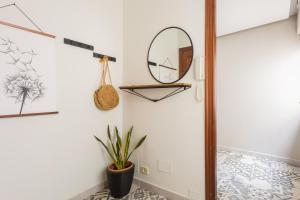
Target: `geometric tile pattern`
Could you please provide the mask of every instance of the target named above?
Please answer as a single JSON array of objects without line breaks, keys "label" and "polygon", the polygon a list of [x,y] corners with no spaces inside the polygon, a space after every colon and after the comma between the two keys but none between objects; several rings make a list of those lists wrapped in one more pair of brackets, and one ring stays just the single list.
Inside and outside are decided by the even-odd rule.
[{"label": "geometric tile pattern", "polygon": [[[138,187],[135,191],[122,198],[121,200],[167,200],[167,198],[149,191],[139,188]],[[120,200],[114,198],[109,195],[109,190],[105,190],[101,192],[99,192],[93,195],[86,199],[84,200]]]},{"label": "geometric tile pattern", "polygon": [[109,190],[105,190],[103,191],[95,193],[97,194],[92,195],[89,197],[83,200],[108,200],[109,196]]},{"label": "geometric tile pattern", "polygon": [[217,157],[217,194],[218,200],[300,200],[300,168],[286,164],[286,163],[266,157],[261,157],[234,152],[230,151],[218,150]]}]

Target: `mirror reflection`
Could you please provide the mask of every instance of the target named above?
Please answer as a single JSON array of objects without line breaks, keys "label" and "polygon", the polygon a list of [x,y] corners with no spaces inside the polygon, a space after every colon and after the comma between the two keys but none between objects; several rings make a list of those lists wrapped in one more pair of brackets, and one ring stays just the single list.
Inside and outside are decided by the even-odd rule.
[{"label": "mirror reflection", "polygon": [[175,27],[171,27],[165,29],[158,33],[151,43],[148,54],[148,64],[149,70],[151,74],[158,82],[163,83],[173,83],[179,81],[186,74],[190,67],[192,62],[193,56],[193,47],[192,42],[188,34],[183,30],[179,28]]}]

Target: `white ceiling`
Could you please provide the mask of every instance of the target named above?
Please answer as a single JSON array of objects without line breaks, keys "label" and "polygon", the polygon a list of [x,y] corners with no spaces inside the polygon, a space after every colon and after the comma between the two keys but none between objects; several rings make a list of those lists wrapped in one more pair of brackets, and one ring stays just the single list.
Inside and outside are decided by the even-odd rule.
[{"label": "white ceiling", "polygon": [[296,10],[296,4],[297,0],[217,0],[217,36],[220,36],[244,30],[255,27],[274,22],[282,20],[289,18],[290,14],[295,14]]}]

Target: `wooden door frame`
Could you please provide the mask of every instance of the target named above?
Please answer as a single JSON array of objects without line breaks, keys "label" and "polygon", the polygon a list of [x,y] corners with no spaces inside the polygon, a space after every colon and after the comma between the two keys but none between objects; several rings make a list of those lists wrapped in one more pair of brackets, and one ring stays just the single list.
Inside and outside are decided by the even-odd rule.
[{"label": "wooden door frame", "polygon": [[215,102],[215,72],[216,40],[216,0],[205,0],[205,186],[206,200],[216,200],[216,143],[216,125]]}]

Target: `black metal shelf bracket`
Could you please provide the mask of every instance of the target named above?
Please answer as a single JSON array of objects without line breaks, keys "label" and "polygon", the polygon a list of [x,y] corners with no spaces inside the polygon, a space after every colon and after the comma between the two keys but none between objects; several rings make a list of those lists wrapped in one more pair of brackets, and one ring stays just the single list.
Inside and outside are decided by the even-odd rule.
[{"label": "black metal shelf bracket", "polygon": [[[86,49],[87,50],[94,51],[94,46],[80,42],[73,40],[65,38],[64,39],[64,44],[70,45],[73,46],[80,48]],[[93,57],[96,58],[104,58],[102,57],[107,56],[109,61],[114,62],[116,62],[116,58],[114,57],[109,56],[101,54],[94,52],[93,53]]]},{"label": "black metal shelf bracket", "polygon": [[141,93],[136,90],[140,90],[143,88],[139,89],[133,89],[127,88],[129,89],[125,88],[127,89],[122,88],[120,89],[128,93],[136,96],[142,98],[146,99],[153,102],[157,102],[165,99],[180,93],[191,88],[192,87],[185,86],[187,87],[179,87],[162,97],[160,98],[156,98],[158,99],[148,97]]}]

